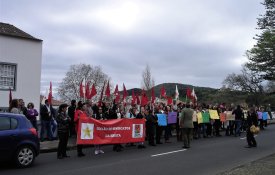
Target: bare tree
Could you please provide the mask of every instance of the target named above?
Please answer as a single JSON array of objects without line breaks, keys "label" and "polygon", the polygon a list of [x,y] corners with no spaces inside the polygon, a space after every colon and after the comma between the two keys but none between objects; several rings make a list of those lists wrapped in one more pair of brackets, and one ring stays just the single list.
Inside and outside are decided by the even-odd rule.
[{"label": "bare tree", "polygon": [[262,78],[256,73],[251,71],[244,65],[242,69],[242,73],[240,74],[234,74],[236,73],[229,74],[223,82],[224,87],[234,90],[240,90],[246,92],[255,93],[259,92],[262,93],[263,91]]},{"label": "bare tree", "polygon": [[150,90],[153,86],[154,88],[155,82],[155,81],[153,77],[152,78],[151,70],[149,65],[146,65],[145,69],[142,73],[142,88],[146,89],[144,90]]},{"label": "bare tree", "polygon": [[265,91],[268,93],[274,93],[275,91],[275,81],[268,81],[265,87]]},{"label": "bare tree", "polygon": [[79,64],[77,65],[71,65],[69,71],[67,72],[65,77],[59,85],[58,90],[58,94],[62,100],[67,101],[69,101],[73,99],[80,99],[80,89],[79,91],[80,84],[85,77],[86,82],[90,81],[90,85],[94,84],[97,90],[97,97],[95,97],[95,101],[98,97],[102,89],[102,87],[104,83],[107,79],[109,79],[107,75],[103,72],[101,67],[99,66],[93,66],[85,64]]}]

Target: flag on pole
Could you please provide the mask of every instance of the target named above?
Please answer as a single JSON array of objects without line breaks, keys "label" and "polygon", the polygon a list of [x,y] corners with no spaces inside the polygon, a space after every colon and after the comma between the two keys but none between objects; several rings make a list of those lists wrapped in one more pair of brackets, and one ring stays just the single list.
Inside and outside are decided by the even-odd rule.
[{"label": "flag on pole", "polygon": [[143,88],[142,92],[141,101],[141,106],[143,106],[147,105],[148,101],[148,99],[145,91]]},{"label": "flag on pole", "polygon": [[12,99],[12,95],[11,88],[9,88],[9,104],[11,104]]},{"label": "flag on pole", "polygon": [[125,107],[126,105],[126,98],[128,95],[126,88],[123,82],[123,102]]},{"label": "flag on pole", "polygon": [[89,89],[90,87],[90,82],[87,82],[85,88],[85,93],[86,99],[90,99],[91,98]]},{"label": "flag on pole", "polygon": [[176,84],[175,97],[175,99],[178,100],[179,98],[179,94],[178,89]]},{"label": "flag on pole", "polygon": [[188,87],[187,87],[186,91],[186,95],[190,100],[192,97],[191,93],[192,93],[190,88]]},{"label": "flag on pole", "polygon": [[106,92],[105,90],[105,95],[108,97],[110,97],[110,91],[109,80],[107,83]]},{"label": "flag on pole", "polygon": [[125,86],[123,82],[123,101],[128,95],[128,94]]},{"label": "flag on pole", "polygon": [[132,100],[131,104],[134,105],[136,104],[136,98],[133,88],[132,91]]},{"label": "flag on pole", "polygon": [[79,90],[80,92],[80,97],[83,98],[84,98],[83,86],[82,82],[83,84],[83,79],[80,84]]},{"label": "flag on pole", "polygon": [[117,84],[114,92],[115,100],[116,103],[119,103],[120,99],[120,95],[118,90],[118,86]]},{"label": "flag on pole", "polygon": [[165,99],[166,95],[166,91],[164,87],[165,86],[162,86],[161,91],[161,97],[164,97]]},{"label": "flag on pole", "polygon": [[50,87],[48,97],[48,102],[51,106],[52,104],[52,82],[50,82]]},{"label": "flag on pole", "polygon": [[191,97],[195,99],[197,99],[197,97],[195,93],[194,88],[193,88],[191,93]]},{"label": "flag on pole", "polygon": [[91,91],[89,95],[89,99],[93,98],[97,93],[96,89],[94,84],[93,83]]},{"label": "flag on pole", "polygon": [[98,106],[101,107],[102,105],[103,96],[105,84],[105,82],[104,82],[101,93],[99,103],[98,101]]},{"label": "flag on pole", "polygon": [[172,97],[167,97],[167,105],[172,105],[173,100]]},{"label": "flag on pole", "polygon": [[151,103],[154,104],[155,100],[155,98],[154,87],[152,87],[151,94]]},{"label": "flag on pole", "polygon": [[197,100],[197,97],[195,93],[194,89],[193,87],[191,95],[193,100],[194,105],[195,104]]},{"label": "flag on pole", "polygon": [[140,105],[141,104],[139,95],[136,96],[137,105]]}]

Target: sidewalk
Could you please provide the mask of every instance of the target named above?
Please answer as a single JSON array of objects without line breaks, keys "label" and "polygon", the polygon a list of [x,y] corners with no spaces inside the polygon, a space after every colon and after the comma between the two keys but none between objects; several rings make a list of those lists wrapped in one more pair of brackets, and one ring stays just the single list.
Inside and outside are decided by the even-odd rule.
[{"label": "sidewalk", "polygon": [[[55,140],[51,141],[48,141],[40,142],[40,153],[44,153],[55,152],[57,151],[57,147],[58,147],[59,140]],[[76,147],[76,137],[71,137],[73,138],[69,138],[67,148],[68,150],[75,149]]]},{"label": "sidewalk", "polygon": [[268,156],[263,158],[241,166],[235,168],[222,173],[216,174],[219,175],[258,175],[274,175],[275,173],[275,154]]}]

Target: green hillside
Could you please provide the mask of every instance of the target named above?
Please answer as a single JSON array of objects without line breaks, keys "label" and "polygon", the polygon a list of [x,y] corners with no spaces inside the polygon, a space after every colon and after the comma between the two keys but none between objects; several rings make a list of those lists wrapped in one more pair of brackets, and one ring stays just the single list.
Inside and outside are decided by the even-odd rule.
[{"label": "green hillside", "polygon": [[[272,106],[275,106],[275,94],[253,94],[245,92],[237,91],[233,91],[226,89],[217,89],[206,87],[201,87],[184,84],[176,83],[165,83],[157,85],[154,88],[156,97],[160,97],[160,91],[163,85],[166,91],[166,95],[169,96],[174,97],[176,85],[178,86],[179,95],[181,101],[185,101],[186,97],[186,88],[190,88],[192,91],[193,87],[198,98],[198,103],[215,104],[219,104],[223,103],[230,104],[238,105],[236,104],[251,105],[261,105],[272,104]],[[136,95],[141,93],[142,89],[138,88],[133,89]],[[132,95],[132,89],[128,89],[130,90],[127,90],[129,96]],[[151,90],[150,89],[147,93],[147,94],[150,98],[151,94]]]}]

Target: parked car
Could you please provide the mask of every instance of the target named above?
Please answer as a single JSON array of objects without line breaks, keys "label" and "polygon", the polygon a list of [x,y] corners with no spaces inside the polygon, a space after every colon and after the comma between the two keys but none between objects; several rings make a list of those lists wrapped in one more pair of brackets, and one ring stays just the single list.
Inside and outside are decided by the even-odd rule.
[{"label": "parked car", "polygon": [[30,122],[24,115],[7,113],[0,113],[0,161],[11,161],[15,162],[18,167],[28,167],[34,163],[35,157],[39,155],[40,145],[37,132]]}]

